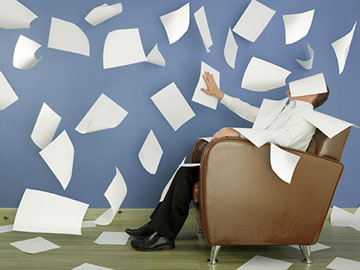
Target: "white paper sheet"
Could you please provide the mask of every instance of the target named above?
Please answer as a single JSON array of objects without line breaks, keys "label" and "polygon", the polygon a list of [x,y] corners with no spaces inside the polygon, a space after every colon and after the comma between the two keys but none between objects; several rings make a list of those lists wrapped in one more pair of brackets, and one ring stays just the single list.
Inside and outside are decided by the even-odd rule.
[{"label": "white paper sheet", "polygon": [[294,14],[283,15],[283,19],[285,28],[286,44],[291,44],[301,39],[307,35],[311,27],[313,18],[315,11],[315,9],[306,12]]},{"label": "white paper sheet", "polygon": [[231,28],[229,28],[227,37],[224,49],[224,56],[227,63],[231,68],[235,69],[236,58],[237,56],[238,46],[233,35]]},{"label": "white paper sheet", "polygon": [[44,102],[41,109],[33,129],[31,136],[31,138],[36,145],[41,149],[43,149],[50,144],[54,136],[60,122],[62,118],[54,111]]},{"label": "white paper sheet", "polygon": [[239,270],[286,270],[293,264],[291,263],[280,260],[270,258],[261,256],[260,255],[256,255],[251,259],[238,268],[236,269]]},{"label": "white paper sheet", "polygon": [[[310,245],[310,248],[311,252],[320,251],[320,250],[329,249],[330,247],[326,245],[319,243],[317,243],[313,245]],[[297,245],[290,245],[290,247],[295,248],[299,250],[300,250],[299,246]]]},{"label": "white paper sheet", "polygon": [[83,221],[82,224],[82,226],[80,227],[85,228],[92,228],[96,227],[95,221],[93,220],[89,220],[91,221]]},{"label": "white paper sheet", "polygon": [[109,33],[105,41],[103,53],[103,65],[105,69],[128,65],[147,61],[143,48],[139,30],[137,27],[132,29],[123,29],[115,30]]},{"label": "white paper sheet", "polygon": [[91,10],[85,18],[86,21],[90,24],[94,26],[95,26],[117,15],[122,13],[123,9],[122,5],[121,3],[117,3],[112,5],[104,4],[99,6]]},{"label": "white paper sheet", "polygon": [[175,131],[177,131],[182,125],[195,116],[195,114],[179,90],[174,82],[173,82],[152,96],[151,98],[154,103],[159,110]]},{"label": "white paper sheet", "polygon": [[86,263],[85,263],[81,265],[72,269],[73,270],[112,270],[114,269],[99,266],[97,265]]},{"label": "white paper sheet", "polygon": [[94,243],[102,245],[126,245],[126,244],[128,240],[129,236],[127,233],[123,232],[104,232],[100,234],[100,235],[95,241]]},{"label": "white paper sheet", "polygon": [[333,206],[333,210],[332,208],[330,219],[332,227],[333,226],[345,227],[349,227],[353,228],[358,231],[360,231],[360,215],[357,215],[353,214],[335,206]]},{"label": "white paper sheet", "polygon": [[288,100],[288,97],[281,100],[277,100],[263,99],[262,103],[259,110],[253,125],[252,128],[255,129],[266,129],[277,117],[280,113],[284,107]]},{"label": "white paper sheet", "polygon": [[113,220],[117,212],[125,198],[127,194],[127,187],[124,178],[116,166],[116,173],[112,181],[104,194],[110,205],[110,208],[107,210],[94,221],[95,224],[100,225],[109,225]]},{"label": "white paper sheet", "polygon": [[163,151],[153,131],[151,129],[145,140],[138,154],[138,157],[141,163],[145,170],[151,174],[156,174],[161,158],[163,154]]},{"label": "white paper sheet", "polygon": [[342,131],[351,126],[358,128],[360,127],[356,125],[351,123],[325,114],[317,111],[310,111],[310,112],[303,114],[303,118],[322,131],[327,137],[331,138],[333,137]]},{"label": "white paper sheet", "polygon": [[281,67],[256,57],[252,57],[245,71],[242,82],[242,88],[249,90],[258,92],[262,92],[270,90],[281,87],[286,85],[286,79],[291,73],[291,72]]},{"label": "white paper sheet", "polygon": [[11,243],[9,244],[20,250],[26,253],[31,254],[35,254],[55,249],[60,248],[60,246],[56,245],[49,241],[41,237],[38,237],[30,239]]},{"label": "white paper sheet", "polygon": [[176,10],[164,15],[160,17],[160,19],[164,27],[170,44],[172,44],[179,40],[188,30],[190,22],[190,4],[188,3]]},{"label": "white paper sheet", "polygon": [[35,53],[41,46],[40,44],[22,35],[20,35],[17,41],[14,52],[13,57],[13,66],[16,68],[25,70],[33,68],[40,60],[35,57]]},{"label": "white paper sheet", "polygon": [[213,137],[200,137],[202,138],[198,138],[204,140],[208,142],[211,142],[212,138]]},{"label": "white paper sheet", "polygon": [[209,49],[212,45],[213,43],[208,23],[204,6],[202,6],[199,10],[194,13],[195,20],[196,22],[202,38],[206,51],[206,52],[210,52],[210,49]]},{"label": "white paper sheet", "polygon": [[339,257],[336,257],[327,267],[327,269],[340,270],[356,270],[360,269],[360,262],[352,260]]},{"label": "white paper sheet", "polygon": [[352,41],[354,33],[357,23],[357,21],[356,21],[351,31],[347,34],[341,38],[335,41],[331,44],[333,48],[337,58],[338,63],[339,73],[340,75],[343,71],[345,66],[349,51]]},{"label": "white paper sheet", "polygon": [[297,155],[284,150],[272,143],[271,142],[270,155],[270,159],[271,167],[274,172],[278,177],[284,181],[289,184],[291,183],[292,177],[298,162],[300,160],[300,156]]},{"label": "white paper sheet", "polygon": [[246,9],[233,29],[234,32],[246,39],[254,43],[264,30],[274,15],[275,11],[261,3],[255,0],[252,0]]},{"label": "white paper sheet", "polygon": [[311,47],[309,43],[307,44],[307,48],[310,58],[308,60],[304,60],[296,59],[296,60],[303,68],[307,70],[311,70],[313,66],[314,56],[314,51]]},{"label": "white paper sheet", "polygon": [[279,135],[279,130],[260,129],[244,128],[233,128],[256,146],[260,147],[266,143],[271,141],[271,139],[272,139]]},{"label": "white paper sheet", "polygon": [[158,44],[155,44],[155,45],[148,55],[147,58],[147,62],[157,65],[165,67],[166,66],[166,62],[163,56],[159,50],[158,48]]},{"label": "white paper sheet", "polygon": [[90,56],[90,46],[89,41],[87,37],[83,31],[75,24],[58,18],[52,17],[51,21],[50,32],[49,36],[48,47],[59,50],[66,51],[83,55]]},{"label": "white paper sheet", "polygon": [[0,0],[0,28],[7,29],[20,29],[29,28],[32,21],[38,17],[30,10],[22,4],[16,0]]},{"label": "white paper sheet", "polygon": [[203,76],[205,72],[208,72],[214,76],[214,80],[220,89],[220,73],[216,70],[202,61],[201,64],[201,69],[199,79],[193,95],[192,100],[193,101],[210,108],[214,110],[216,110],[218,102],[218,100],[216,97],[208,95],[201,90],[201,88],[203,88],[207,89],[207,87],[202,76]]},{"label": "white paper sheet", "polygon": [[354,214],[354,215],[359,216],[360,216],[360,207],[359,207]]},{"label": "white paper sheet", "polygon": [[319,74],[314,75],[301,79],[295,81],[289,82],[289,86],[290,92],[292,97],[296,97],[301,96],[316,94],[325,93],[327,92],[327,88],[325,79],[323,73],[319,73]]},{"label": "white paper sheet", "polygon": [[124,119],[127,116],[128,112],[104,94],[102,93],[80,122],[75,129],[77,131],[82,134],[113,128],[117,127]]},{"label": "white paper sheet", "polygon": [[65,191],[71,179],[72,175],[73,166],[74,158],[74,148],[70,139],[65,130],[40,152],[40,154],[43,159],[57,178]]},{"label": "white paper sheet", "polygon": [[170,179],[164,188],[160,197],[159,203],[160,201],[161,203],[164,199],[174,178],[176,174],[183,164],[185,164],[186,157],[184,157],[182,161],[175,171]]},{"label": "white paper sheet", "polygon": [[5,233],[13,231],[13,224],[9,225],[4,225],[0,226],[0,233]]},{"label": "white paper sheet", "polygon": [[30,189],[26,189],[17,211],[14,223],[14,231],[47,233],[68,234],[81,235],[81,227],[83,218],[89,205],[85,203],[51,193]]},{"label": "white paper sheet", "polygon": [[2,72],[0,70],[0,110],[4,110],[5,109],[18,100],[18,97],[14,91],[11,86],[6,79]]}]

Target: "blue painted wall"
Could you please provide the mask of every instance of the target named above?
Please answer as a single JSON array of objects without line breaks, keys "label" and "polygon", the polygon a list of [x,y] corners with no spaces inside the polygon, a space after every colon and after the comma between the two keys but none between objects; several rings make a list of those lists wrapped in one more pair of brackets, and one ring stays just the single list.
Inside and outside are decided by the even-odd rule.
[{"label": "blue painted wall", "polygon": [[[320,72],[324,73],[331,91],[330,100],[319,110],[351,122],[360,123],[358,103],[360,99],[359,82],[360,32],[357,28],[343,75],[339,76],[336,58],[330,44],[350,31],[355,21],[360,19],[360,1],[356,0],[286,0],[261,0],[277,12],[256,43],[251,43],[234,34],[239,47],[235,71],[231,69],[224,60],[223,51],[229,25],[233,27],[251,0],[191,0],[191,23],[188,32],[175,44],[169,45],[159,17],[180,7],[189,1],[147,0],[122,0],[124,10],[122,14],[95,27],[82,20],[93,7],[103,4],[104,0],[64,0],[60,1],[20,0],[40,17],[32,22],[31,29],[15,30],[0,29],[0,69],[21,99],[0,114],[0,207],[17,207],[25,188],[44,190],[90,203],[90,207],[109,207],[103,194],[115,174],[115,165],[122,172],[128,187],[128,194],[122,208],[155,207],[164,186],[175,169],[185,155],[189,156],[191,148],[197,137],[211,135],[223,126],[251,126],[248,122],[239,118],[220,104],[216,112],[191,101],[192,95],[198,79],[202,60],[221,72],[221,89],[230,95],[239,97],[255,105],[260,105],[262,98],[279,99],[285,97],[286,87],[264,93],[251,92],[240,88],[242,77],[250,57],[256,56],[277,64],[293,72],[287,80],[290,81]],[[31,140],[30,135],[43,101],[63,117],[56,136],[66,129],[75,147],[75,159],[72,179],[65,192],[40,156],[39,150]],[[149,52],[156,42],[167,61],[166,68],[144,63],[103,70],[102,63],[103,44],[108,33],[114,29],[139,28],[145,52]],[[360,202],[359,130],[352,129],[342,160],[345,165],[345,169],[333,202],[340,207],[358,207]],[[107,95],[130,113],[117,128],[84,135],[77,133],[74,128],[102,92]],[[152,102],[150,97],[171,82],[175,82],[197,115],[175,133]],[[91,48],[91,57],[84,56],[47,48],[51,16],[74,22],[88,35]],[[285,45],[284,29],[281,15],[306,11],[316,8],[312,27],[308,36],[292,45]],[[36,67],[30,70],[18,70],[12,67],[12,55],[17,39],[21,33],[43,45],[36,55],[44,57]],[[137,155],[150,129],[154,130],[164,152],[157,174],[152,176],[142,168]],[[193,15],[203,4],[205,8],[214,43],[210,53],[206,53]],[[295,58],[306,59],[306,42],[310,43],[315,51],[314,68],[310,71],[304,70],[295,62]],[[108,0],[109,5],[117,2]]]}]

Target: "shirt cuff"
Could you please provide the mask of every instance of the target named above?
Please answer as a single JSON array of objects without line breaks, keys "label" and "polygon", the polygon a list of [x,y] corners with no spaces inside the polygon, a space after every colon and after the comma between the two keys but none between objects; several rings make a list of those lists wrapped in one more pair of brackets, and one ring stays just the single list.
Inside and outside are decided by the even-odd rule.
[{"label": "shirt cuff", "polygon": [[232,97],[231,97],[224,93],[224,95],[221,101],[222,104],[226,106],[231,106],[232,101]]}]

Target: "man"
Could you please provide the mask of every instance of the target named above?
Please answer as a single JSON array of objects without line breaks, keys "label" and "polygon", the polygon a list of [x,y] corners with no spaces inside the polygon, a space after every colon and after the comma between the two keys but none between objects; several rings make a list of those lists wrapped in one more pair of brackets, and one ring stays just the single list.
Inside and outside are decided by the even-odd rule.
[{"label": "man", "polygon": [[[164,199],[156,208],[150,217],[151,221],[137,229],[125,229],[128,234],[137,238],[131,241],[131,246],[137,250],[146,251],[174,249],[175,245],[174,240],[181,229],[188,215],[189,209],[189,204],[192,199],[192,192],[194,184],[199,180],[199,167],[182,167],[177,172]],[[283,146],[305,151],[311,140],[316,128],[305,120],[301,115],[319,106],[327,100],[329,93],[329,89],[327,93],[309,95],[297,97],[291,97],[290,92],[287,92],[290,102],[281,112],[273,122],[269,125],[268,130],[277,130],[279,135],[272,139],[270,142]],[[227,107],[241,117],[253,123],[260,109],[236,98],[231,97],[223,93],[218,87],[212,75],[206,72],[202,75],[208,89],[200,89],[210,96],[215,96]],[[234,129],[230,128],[224,128],[213,135],[212,140],[224,137],[239,137],[242,135]]]}]

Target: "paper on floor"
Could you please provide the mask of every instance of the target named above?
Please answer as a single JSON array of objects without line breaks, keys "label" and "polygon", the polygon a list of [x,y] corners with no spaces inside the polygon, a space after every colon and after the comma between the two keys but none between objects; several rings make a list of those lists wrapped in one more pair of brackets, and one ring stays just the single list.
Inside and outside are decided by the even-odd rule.
[{"label": "paper on floor", "polygon": [[148,55],[147,56],[147,62],[157,65],[165,67],[166,66],[166,62],[163,56],[159,50],[158,48],[158,44],[155,44],[155,45]]},{"label": "paper on floor", "polygon": [[216,110],[218,102],[218,100],[216,97],[208,95],[201,90],[201,88],[207,89],[207,87],[204,81],[203,76],[206,72],[208,72],[213,75],[215,81],[219,88],[220,88],[220,73],[216,70],[202,61],[201,64],[201,69],[199,79],[193,95],[192,100],[193,101],[210,108]]},{"label": "paper on floor", "polygon": [[17,41],[14,52],[13,57],[13,65],[15,68],[27,70],[33,68],[40,60],[35,57],[35,53],[41,46],[40,44],[22,35],[20,35]]},{"label": "paper on floor", "polygon": [[203,5],[199,10],[194,13],[195,20],[197,24],[199,30],[206,50],[206,52],[210,52],[210,49],[208,49],[212,46],[213,42],[211,36],[210,30],[209,28],[207,19],[204,7]]},{"label": "paper on floor", "polygon": [[145,170],[151,174],[155,174],[157,171],[161,158],[163,154],[163,151],[153,131],[151,129],[145,140],[138,154],[138,157],[141,163]]},{"label": "paper on floor", "polygon": [[6,79],[2,72],[0,70],[0,110],[4,110],[5,109],[18,100],[18,97],[14,91],[11,86]]},{"label": "paper on floor", "polygon": [[93,220],[89,220],[91,221],[83,221],[82,224],[82,226],[80,227],[85,228],[91,228],[96,227],[95,221]]},{"label": "paper on floor", "polygon": [[339,257],[336,257],[327,267],[328,269],[339,270],[356,270],[360,269],[360,262],[352,260]]},{"label": "paper on floor", "polygon": [[75,130],[82,134],[113,128],[117,127],[124,119],[127,116],[128,112],[104,94],[102,93],[77,126]]},{"label": "paper on floor", "polygon": [[127,187],[124,178],[116,166],[116,173],[112,181],[105,192],[104,195],[108,201],[111,207],[107,210],[93,222],[96,224],[99,225],[106,225],[110,224],[113,220],[117,212],[125,198],[127,193]]},{"label": "paper on floor", "polygon": [[351,31],[347,34],[341,38],[335,41],[331,44],[336,55],[338,63],[339,73],[340,75],[343,71],[345,66],[349,51],[352,41],[354,33],[357,23],[357,21],[356,21]]},{"label": "paper on floor", "polygon": [[20,250],[26,253],[33,254],[35,254],[59,248],[61,247],[41,237],[37,237],[30,239],[11,243],[9,244]]},{"label": "paper on floor", "polygon": [[16,0],[0,0],[0,28],[7,29],[20,29],[29,28],[32,21],[38,17],[38,16],[22,4]]},{"label": "paper on floor", "polygon": [[353,214],[335,206],[333,206],[333,210],[332,208],[330,219],[332,227],[333,226],[345,227],[349,227],[353,228],[358,231],[360,231],[360,215],[358,214]]},{"label": "paper on floor", "polygon": [[351,123],[328,115],[317,111],[310,111],[302,115],[303,118],[323,132],[327,137],[331,138],[347,128],[352,126],[358,128],[360,127],[356,125]]},{"label": "paper on floor", "polygon": [[283,19],[285,28],[286,44],[291,44],[301,39],[307,35],[311,27],[315,9],[306,12],[294,14],[283,15]]},{"label": "paper on floor", "polygon": [[50,144],[54,136],[60,122],[62,118],[54,111],[44,102],[41,109],[33,129],[31,136],[31,138],[36,145],[41,149],[43,149]]},{"label": "paper on floor", "polygon": [[190,22],[190,4],[188,3],[176,10],[164,15],[160,17],[160,19],[164,27],[170,44],[174,43],[182,37],[188,30]]},{"label": "paper on floor", "polygon": [[0,233],[5,233],[13,231],[13,224],[9,225],[4,225],[0,226]]},{"label": "paper on floor", "polygon": [[242,88],[253,91],[260,92],[266,91],[281,87],[286,85],[286,79],[291,73],[291,72],[281,67],[256,57],[252,57],[247,67],[243,76],[242,84]]},{"label": "paper on floor", "polygon": [[255,0],[252,0],[246,9],[233,29],[234,32],[246,39],[254,43],[264,30],[274,15],[276,11],[275,11],[261,3]]},{"label": "paper on floor", "polygon": [[72,143],[65,130],[40,152],[40,155],[57,178],[65,191],[71,179],[72,175],[73,166],[74,158],[74,148]]},{"label": "paper on floor", "polygon": [[270,258],[261,256],[260,255],[256,255],[251,259],[237,269],[238,270],[286,270],[293,264],[291,263],[280,260]]},{"label": "paper on floor", "polygon": [[73,270],[112,270],[114,269],[98,266],[93,264],[85,263],[81,265],[72,269]]},{"label": "paper on floor", "polygon": [[256,146],[260,147],[266,143],[270,142],[271,140],[272,139],[279,135],[281,131],[277,130],[262,129],[242,128],[233,128]]},{"label": "paper on floor", "polygon": [[119,14],[123,12],[123,8],[121,3],[117,3],[112,5],[104,4],[99,6],[91,10],[85,18],[86,21],[90,24],[94,26],[95,26]]},{"label": "paper on floor", "polygon": [[277,100],[263,99],[262,103],[259,110],[253,125],[252,128],[255,129],[266,129],[277,117],[280,113],[284,107],[288,100],[288,97],[281,100]]},{"label": "paper on floor", "polygon": [[177,131],[182,125],[195,116],[195,114],[179,90],[174,82],[173,82],[152,96],[151,99],[162,114],[174,130]]},{"label": "paper on floor", "polygon": [[233,34],[231,28],[229,28],[227,37],[224,49],[224,56],[227,63],[231,68],[235,69],[235,64],[237,55],[238,47]]},{"label": "paper on floor", "polygon": [[15,217],[14,226],[14,231],[47,233],[68,234],[81,235],[81,227],[83,218],[88,207],[88,204],[47,192],[30,189],[26,189],[19,206]]},{"label": "paper on floor", "polygon": [[103,51],[103,63],[104,69],[112,68],[122,66],[128,65],[141,62],[145,62],[147,60],[144,52],[140,35],[138,27],[131,29],[123,29],[115,30],[109,33],[106,38]]},{"label": "paper on floor", "polygon": [[126,245],[129,236],[127,233],[123,232],[102,232],[98,238],[94,241],[94,243],[102,245]]},{"label": "paper on floor", "polygon": [[[322,250],[330,248],[329,246],[319,243],[317,243],[313,245],[310,245],[310,251],[313,252]],[[299,250],[300,250],[299,246],[297,245],[290,245],[290,247],[295,248]]]},{"label": "paper on floor", "polygon": [[308,60],[304,60],[296,59],[296,60],[303,68],[307,70],[311,70],[313,65],[314,57],[314,51],[311,47],[310,44],[307,44],[307,47],[310,58]]},{"label": "paper on floor", "polygon": [[327,88],[325,79],[323,73],[319,73],[319,74],[314,75],[304,78],[295,81],[289,82],[289,86],[290,92],[292,97],[296,97],[301,96],[316,94],[325,93],[327,92]]}]

